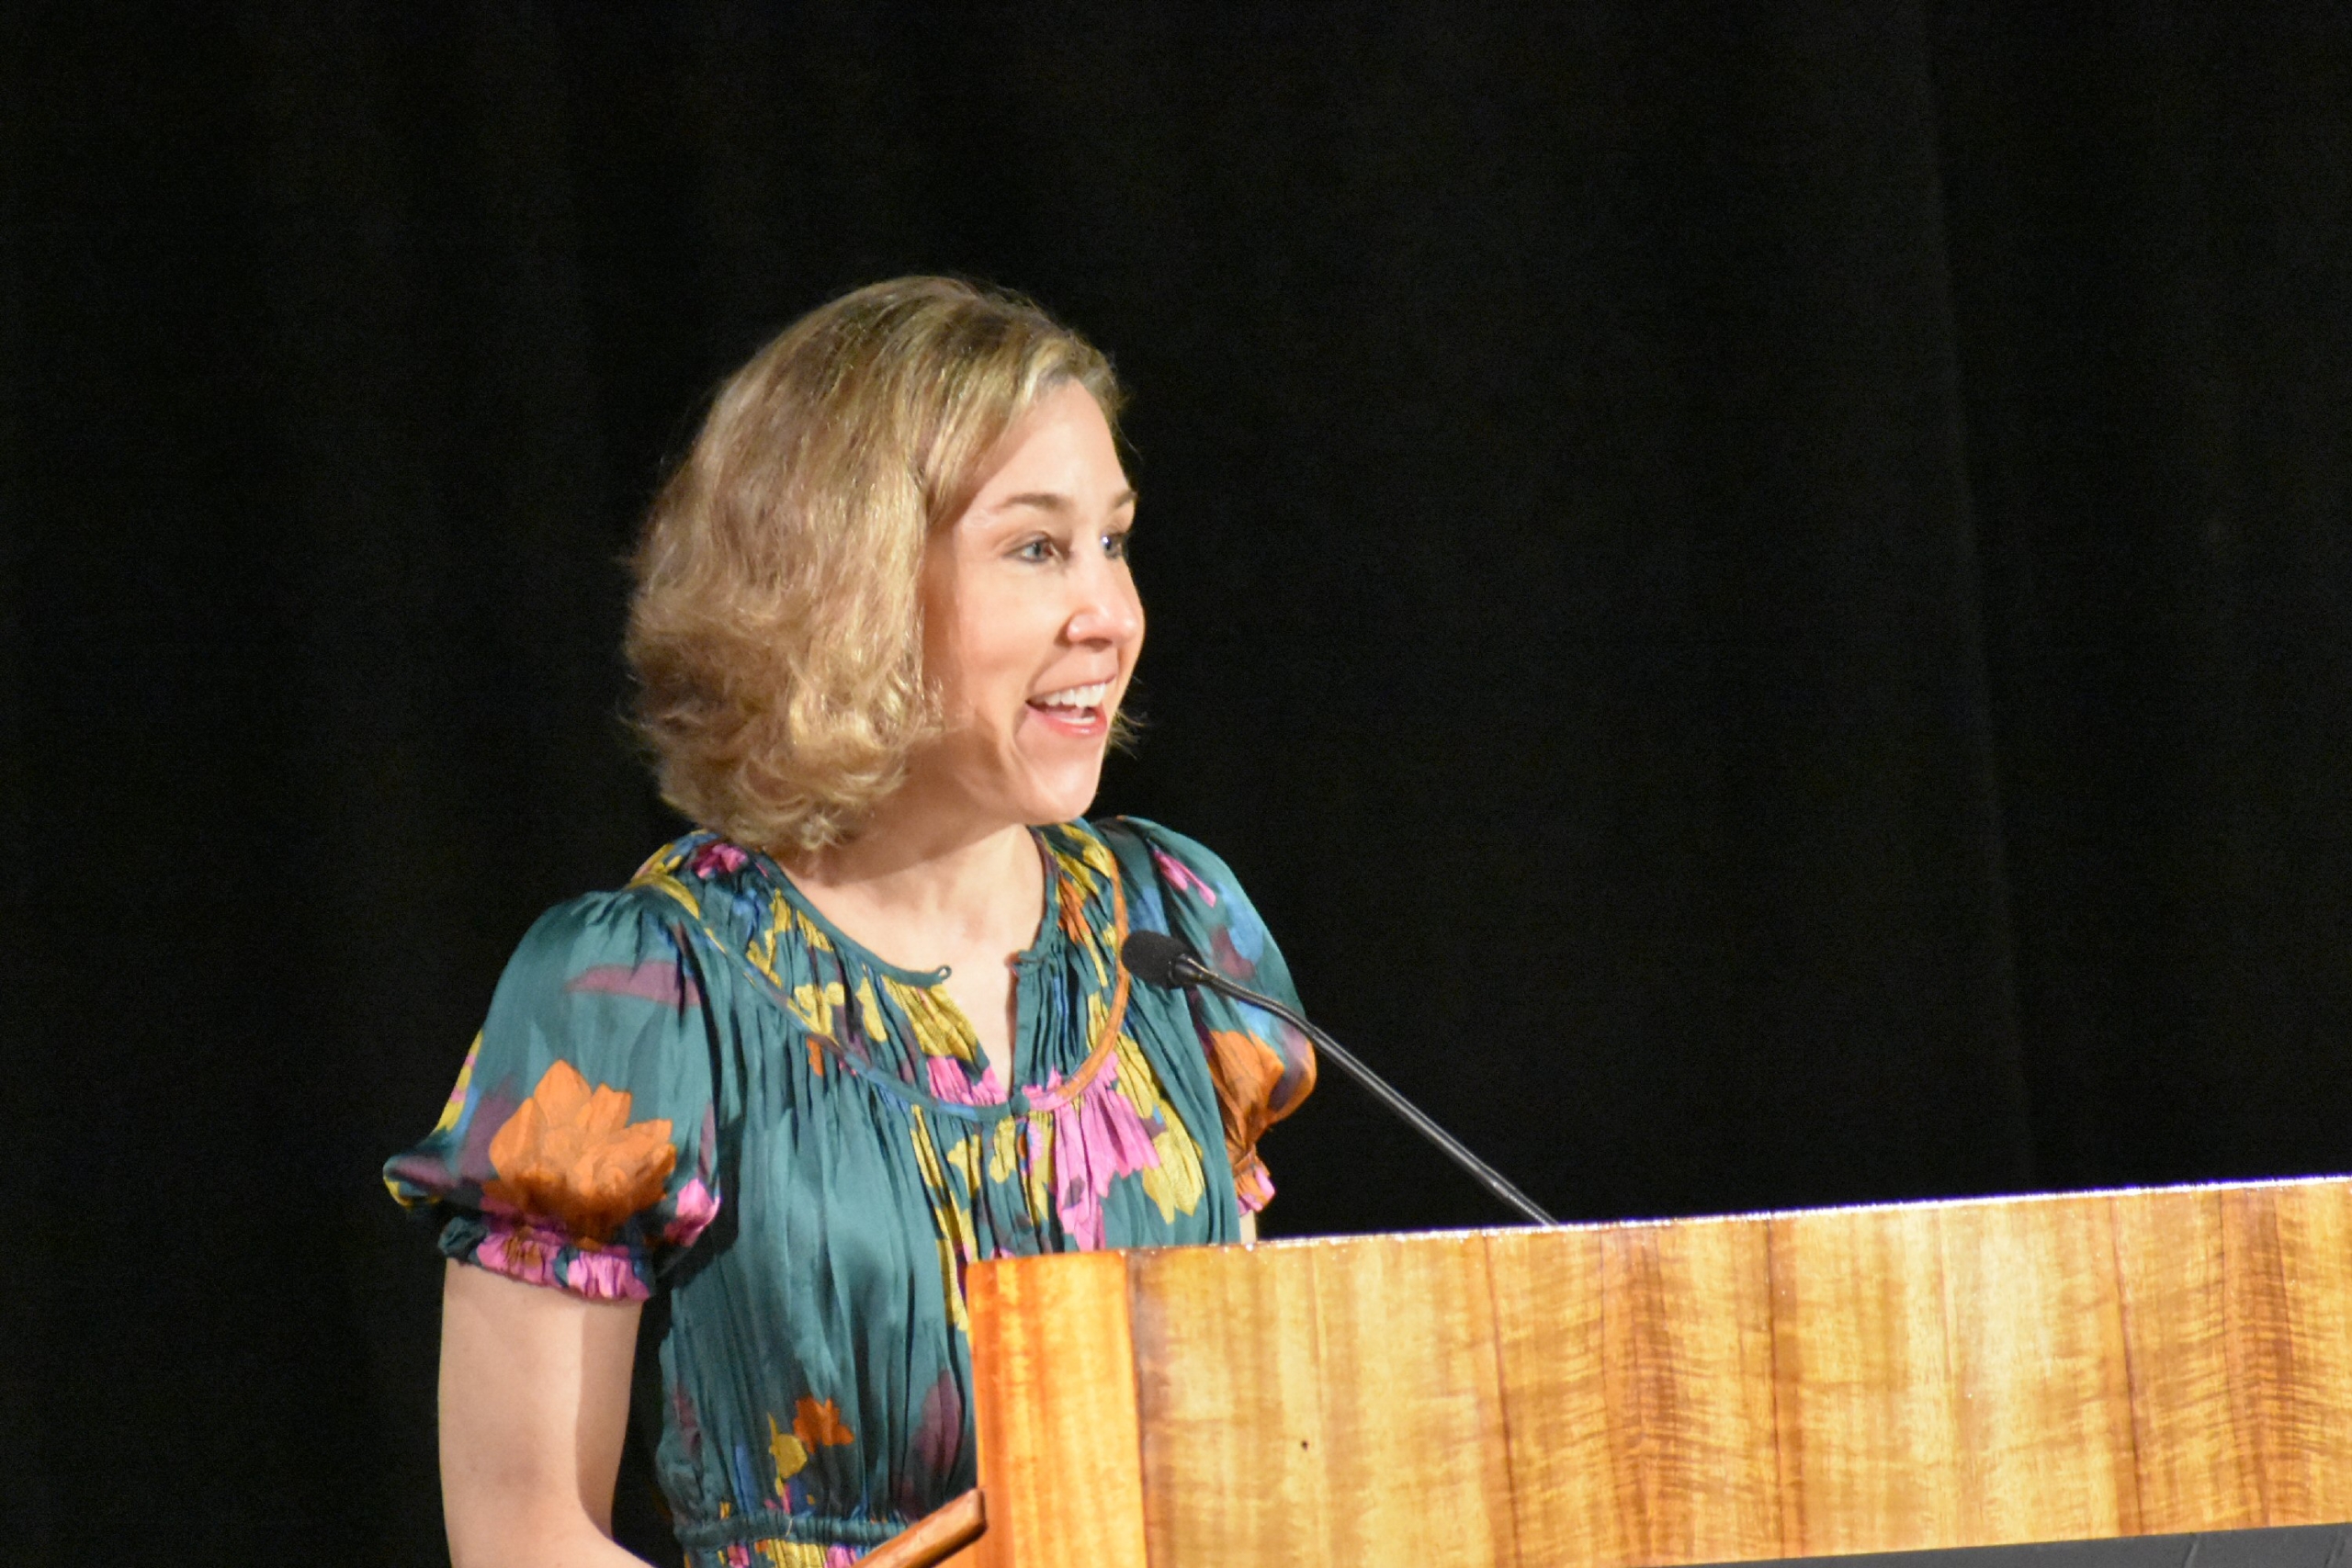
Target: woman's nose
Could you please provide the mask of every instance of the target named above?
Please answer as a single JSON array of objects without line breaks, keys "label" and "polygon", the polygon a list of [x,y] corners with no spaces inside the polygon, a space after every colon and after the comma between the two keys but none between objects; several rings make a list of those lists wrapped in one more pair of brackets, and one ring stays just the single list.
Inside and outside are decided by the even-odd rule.
[{"label": "woman's nose", "polygon": [[1072,641],[1121,643],[1139,636],[1143,624],[1143,611],[1130,576],[1107,559],[1095,569],[1080,574],[1067,633]]}]

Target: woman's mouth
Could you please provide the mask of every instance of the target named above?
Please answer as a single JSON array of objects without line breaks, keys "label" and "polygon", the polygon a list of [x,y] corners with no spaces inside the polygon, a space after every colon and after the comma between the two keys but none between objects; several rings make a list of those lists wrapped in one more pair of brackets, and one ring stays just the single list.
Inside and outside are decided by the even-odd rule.
[{"label": "woman's mouth", "polygon": [[1026,705],[1054,731],[1078,739],[1092,739],[1107,733],[1110,714],[1104,705],[1113,684],[1108,682],[1069,687],[1031,698]]}]

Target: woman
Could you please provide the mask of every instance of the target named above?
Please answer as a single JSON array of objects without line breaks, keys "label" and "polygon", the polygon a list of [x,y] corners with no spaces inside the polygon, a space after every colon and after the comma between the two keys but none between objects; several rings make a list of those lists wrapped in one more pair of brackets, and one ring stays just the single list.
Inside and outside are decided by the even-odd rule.
[{"label": "woman", "polygon": [[1313,1085],[1306,1043],[1254,1010],[1129,984],[1116,955],[1129,929],[1170,930],[1238,978],[1287,998],[1283,962],[1224,864],[1196,843],[1141,820],[1083,821],[1141,645],[1144,622],[1125,557],[1135,504],[1113,441],[1119,390],[1102,356],[1023,300],[919,277],[863,288],[797,322],[724,387],[691,453],[656,503],[641,547],[628,649],[665,797],[701,828],[657,852],[626,888],[559,905],[525,936],[434,1134],[386,1167],[395,1197],[440,1215],[447,1269],[441,1388],[444,1497],[456,1564],[631,1562],[605,1535],[642,1310],[663,1389],[655,1465],[693,1565],[842,1564],[975,1483],[962,1270],[975,1259],[1062,1249],[1243,1240],[1272,1190],[1255,1144]]}]

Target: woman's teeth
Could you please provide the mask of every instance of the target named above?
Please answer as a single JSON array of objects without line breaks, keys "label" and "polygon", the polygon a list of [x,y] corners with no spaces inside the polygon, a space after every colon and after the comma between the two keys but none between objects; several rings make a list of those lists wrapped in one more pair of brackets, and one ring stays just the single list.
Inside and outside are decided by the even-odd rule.
[{"label": "woman's teeth", "polygon": [[1090,685],[1072,687],[1032,699],[1033,704],[1042,706],[1086,709],[1097,706],[1104,700],[1111,684],[1106,682]]}]

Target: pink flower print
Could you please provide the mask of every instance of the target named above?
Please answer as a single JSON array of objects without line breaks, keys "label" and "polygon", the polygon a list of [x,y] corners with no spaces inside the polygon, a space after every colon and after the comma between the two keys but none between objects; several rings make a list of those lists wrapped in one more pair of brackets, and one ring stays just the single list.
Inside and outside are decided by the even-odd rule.
[{"label": "pink flower print", "polygon": [[747,863],[748,857],[741,849],[723,840],[714,840],[698,849],[688,863],[688,868],[695,876],[707,879],[718,874],[730,874],[740,869]]},{"label": "pink flower print", "polygon": [[827,1548],[824,1560],[824,1568],[853,1568],[857,1559],[856,1554],[851,1547],[834,1543]]},{"label": "pink flower print", "polygon": [[975,1104],[968,1081],[959,1063],[952,1057],[933,1056],[925,1059],[930,1092],[940,1100],[952,1104],[967,1105]]},{"label": "pink flower print", "polygon": [[1170,884],[1195,896],[1207,906],[1214,907],[1218,903],[1217,895],[1210,886],[1194,873],[1161,850],[1155,848],[1151,851],[1152,859],[1162,874]]},{"label": "pink flower print", "polygon": [[648,962],[635,965],[611,964],[592,966],[569,980],[564,987],[568,992],[596,993],[632,997],[684,1010],[699,1006],[701,994],[691,976],[685,974],[675,960]]},{"label": "pink flower print", "polygon": [[[593,1300],[645,1300],[650,1293],[637,1274],[629,1253],[577,1247],[564,1235],[526,1224],[492,1224],[474,1253],[474,1261],[485,1269],[530,1284],[556,1286]],[[567,1248],[573,1248],[568,1261],[562,1257]]]},{"label": "pink flower print", "polygon": [[557,1285],[553,1269],[554,1258],[561,1244],[526,1226],[493,1225],[476,1249],[475,1261],[490,1270],[530,1284]]},{"label": "pink flower print", "polygon": [[[1102,1202],[1114,1179],[1155,1167],[1159,1159],[1150,1131],[1125,1095],[1117,1092],[1117,1059],[1113,1056],[1081,1093],[1052,1109],[1056,1206],[1066,1232],[1081,1250],[1100,1249],[1104,1240]],[[1049,1093],[1060,1078],[1055,1073],[1046,1085]]]},{"label": "pink flower print", "polygon": [[1253,1149],[1250,1154],[1246,1164],[1237,1163],[1235,1173],[1236,1192],[1239,1207],[1244,1213],[1255,1213],[1263,1210],[1275,1195],[1275,1187],[1271,1173]]},{"label": "pink flower print", "polygon": [[958,1061],[950,1057],[933,1056],[927,1058],[927,1071],[930,1092],[944,1102],[969,1106],[1003,1103],[1009,1095],[999,1066],[992,1063],[978,1080],[970,1079]]},{"label": "pink flower print", "polygon": [[1009,1090],[999,1064],[991,1063],[974,1086],[975,1100],[981,1104],[1002,1104],[1009,1099]]},{"label": "pink flower print", "polygon": [[719,1208],[719,1201],[700,1178],[691,1179],[678,1192],[674,1201],[673,1217],[663,1230],[664,1240],[678,1246],[690,1245],[717,1215]]},{"label": "pink flower print", "polygon": [[926,1479],[939,1482],[952,1473],[960,1452],[963,1426],[963,1400],[952,1371],[943,1372],[924,1398],[918,1427],[910,1450],[911,1459]]},{"label": "pink flower print", "polygon": [[638,1276],[630,1258],[626,1253],[599,1251],[576,1253],[565,1272],[564,1283],[572,1292],[591,1299],[606,1301],[646,1300],[650,1292]]}]

